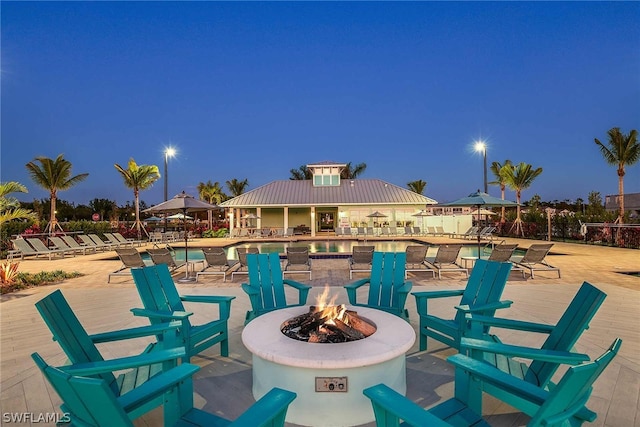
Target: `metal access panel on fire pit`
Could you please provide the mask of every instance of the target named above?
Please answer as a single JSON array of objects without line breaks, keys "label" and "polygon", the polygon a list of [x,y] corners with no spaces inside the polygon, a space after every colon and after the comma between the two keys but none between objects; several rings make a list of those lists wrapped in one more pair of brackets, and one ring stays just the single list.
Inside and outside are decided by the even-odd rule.
[{"label": "metal access panel on fire pit", "polygon": [[315,392],[348,392],[348,377],[315,377]]}]

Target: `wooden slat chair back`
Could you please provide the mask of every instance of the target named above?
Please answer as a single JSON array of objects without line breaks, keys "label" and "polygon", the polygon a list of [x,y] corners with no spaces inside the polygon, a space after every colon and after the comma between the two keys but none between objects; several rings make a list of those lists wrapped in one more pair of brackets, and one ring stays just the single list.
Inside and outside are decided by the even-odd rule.
[{"label": "wooden slat chair back", "polygon": [[[406,319],[410,318],[408,312],[405,308],[406,299],[412,287],[412,283],[405,280],[406,252],[374,252],[370,277],[356,281],[345,286],[350,305],[371,307],[389,312]],[[366,303],[358,302],[357,289],[368,283],[369,285]]]},{"label": "wooden slat chair back", "polygon": [[[150,344],[142,350],[141,355],[153,353],[160,354],[159,350],[172,348],[177,345],[176,336],[177,325],[171,327],[166,323],[160,324],[156,327],[142,327],[98,334],[89,336],[59,289],[34,304],[53,335],[53,339],[58,342],[72,365],[96,365],[105,361],[95,343],[104,343],[155,335],[158,339],[157,343]],[[125,395],[160,373],[164,369],[174,366],[176,362],[162,362],[158,361],[136,366],[128,370],[126,366],[120,364],[119,373],[116,377],[111,370],[98,372],[95,377],[100,378],[116,397]],[[134,415],[160,405],[162,401],[161,395],[158,399],[141,404],[131,410]]]},{"label": "wooden slat chair back", "polygon": [[[181,335],[182,344],[186,349],[186,358],[193,356],[216,344],[220,343],[221,347],[220,354],[228,357],[228,324],[233,296],[221,296],[199,295],[193,296],[179,295],[169,269],[165,263],[141,268],[135,268],[131,270],[135,284],[144,306],[144,310],[136,308],[130,310],[136,315],[148,317],[151,323],[155,324],[175,320],[182,322]],[[189,318],[193,313],[186,310],[183,302],[204,303],[210,303],[218,305],[218,318],[200,325],[194,325],[190,322]]]},{"label": "wooden slat chair back", "polygon": [[[589,283],[584,282],[556,324],[552,325],[520,321],[514,319],[486,318],[481,317],[477,320],[471,316],[470,329],[467,335],[472,337],[480,334],[480,328],[486,329],[487,325],[505,329],[519,330],[528,333],[545,333],[547,337],[540,348],[540,352],[570,352],[593,318],[606,298],[606,294]],[[469,353],[476,359],[483,360],[511,374],[539,387],[547,387],[560,366],[560,362],[551,360],[534,360],[529,364],[515,360],[510,355],[481,351],[482,346],[478,345]],[[499,334],[491,339],[500,343]],[[477,343],[473,339],[471,343]]]},{"label": "wooden slat chair back", "polygon": [[[69,359],[72,364],[86,363],[104,360],[97,347],[80,322],[64,297],[60,290],[56,290],[36,303],[35,305],[41,316],[49,328],[53,335],[53,339],[58,342]],[[108,386],[119,395],[119,390],[115,376],[111,373],[106,373],[99,376],[106,381]]]},{"label": "wooden slat chair back", "polygon": [[[503,292],[512,267],[511,263],[504,263],[479,259],[475,263],[465,289],[451,290],[418,292],[412,293],[416,299],[416,306],[420,319],[419,335],[420,339],[420,350],[426,350],[428,336],[456,349],[459,349],[461,339],[467,327],[466,313],[473,313],[492,317],[497,309],[509,307],[512,301],[500,301]],[[455,305],[456,311],[455,316],[451,319],[441,318],[429,313],[428,308],[429,300],[449,297],[460,297],[459,303]],[[482,332],[488,333],[488,328]]]},{"label": "wooden slat chair back", "polygon": [[[271,253],[269,254],[247,254],[248,272],[248,283],[242,283],[242,288],[248,295],[252,306],[252,310],[247,312],[245,321],[247,322],[265,313],[278,309],[295,306],[300,306],[306,303],[311,286],[307,285],[288,279],[283,279],[282,270],[278,253]],[[294,302],[288,303],[284,286],[285,284],[294,288],[298,291],[298,300]]]},{"label": "wooden slat chair back", "polygon": [[580,411],[588,401],[595,382],[617,354],[622,343],[621,339],[616,339],[605,353],[593,361],[570,367],[563,376],[556,387],[550,391],[542,389],[524,381],[510,376],[492,366],[479,362],[461,354],[452,355],[446,360],[456,367],[455,396],[435,406],[425,409],[386,385],[380,384],[364,389],[363,392],[372,402],[377,425],[386,427],[413,426],[432,426],[436,427],[461,426],[487,427],[490,425],[481,417],[482,409],[482,386],[489,384],[519,398],[522,402],[521,410],[531,417],[526,425],[529,427],[581,425],[585,421],[593,422],[597,415],[592,412],[590,418],[586,420],[579,417]]},{"label": "wooden slat chair back", "polygon": [[276,388],[272,389],[233,422],[214,414],[193,407],[193,386],[192,377],[200,368],[196,365],[185,363],[163,372],[141,388],[135,396],[116,397],[102,379],[81,376],[64,367],[58,368],[48,365],[37,352],[31,357],[63,401],[63,410],[68,413],[72,424],[87,427],[133,427],[135,417],[127,414],[127,408],[147,400],[164,399],[163,412],[163,425],[179,427],[195,426],[210,427],[220,426],[237,427],[245,426],[268,427],[283,427],[288,407],[296,397],[295,393]]}]

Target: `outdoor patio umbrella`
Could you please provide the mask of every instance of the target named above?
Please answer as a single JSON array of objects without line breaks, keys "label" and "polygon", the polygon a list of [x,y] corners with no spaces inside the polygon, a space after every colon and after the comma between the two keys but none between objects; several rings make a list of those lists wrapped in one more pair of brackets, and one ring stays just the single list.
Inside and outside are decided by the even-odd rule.
[{"label": "outdoor patio umbrella", "polygon": [[[252,220],[253,219],[257,219],[262,218],[257,215],[253,213],[250,213],[243,216],[242,219]],[[250,221],[247,222],[250,224]]]},{"label": "outdoor patio umbrella", "polygon": [[423,233],[424,231],[424,217],[427,216],[432,216],[434,215],[429,212],[424,211],[426,210],[422,210],[415,214],[412,214],[412,216],[419,217],[421,218],[421,229]]},{"label": "outdoor patio umbrella", "polygon": [[142,221],[151,222],[158,222],[163,220],[164,219],[156,216],[152,216],[150,217],[145,219]]},{"label": "outdoor patio umbrella", "polygon": [[377,211],[374,212],[366,216],[368,217],[371,218],[385,218],[389,216]]},{"label": "outdoor patio umbrella", "polygon": [[177,213],[167,217],[167,219],[171,220],[172,219],[185,219],[190,220],[194,218],[192,217],[181,213]]},{"label": "outdoor patio umbrella", "polygon": [[187,194],[184,191],[169,200],[158,204],[143,211],[145,212],[152,213],[164,213],[166,214],[179,213],[183,214],[184,228],[185,254],[185,262],[187,266],[185,278],[180,281],[192,281],[196,278],[190,278],[188,270],[188,247],[187,224],[186,212],[205,211],[218,208],[218,206],[210,204],[200,200],[196,199],[192,196]]},{"label": "outdoor patio umbrella", "polygon": [[[458,207],[469,206],[475,207],[478,211],[484,207],[496,206],[500,207],[504,206],[506,207],[517,206],[517,203],[508,200],[504,200],[492,196],[479,190],[475,193],[473,193],[466,197],[447,203],[442,204],[442,206],[454,206]],[[480,258],[481,244],[481,238],[479,232],[477,237],[478,251],[478,258]]]}]

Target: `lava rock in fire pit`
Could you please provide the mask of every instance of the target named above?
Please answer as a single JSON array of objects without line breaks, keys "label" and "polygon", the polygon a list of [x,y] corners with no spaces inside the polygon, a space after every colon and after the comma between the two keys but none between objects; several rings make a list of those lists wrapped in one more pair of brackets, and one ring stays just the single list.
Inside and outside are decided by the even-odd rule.
[{"label": "lava rock in fire pit", "polygon": [[319,308],[315,306],[310,306],[309,312],[289,319],[282,323],[281,332],[290,338],[311,343],[339,343],[360,340],[373,334],[377,329],[375,324],[370,320],[358,315],[356,311],[347,310],[344,305]]}]

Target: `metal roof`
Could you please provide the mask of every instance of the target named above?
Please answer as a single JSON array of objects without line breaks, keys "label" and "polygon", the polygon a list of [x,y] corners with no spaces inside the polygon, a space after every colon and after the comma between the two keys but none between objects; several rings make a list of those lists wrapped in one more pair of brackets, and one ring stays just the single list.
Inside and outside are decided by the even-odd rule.
[{"label": "metal roof", "polygon": [[360,179],[348,180],[343,179],[340,186],[312,186],[312,180],[277,180],[219,204],[223,207],[252,207],[317,206],[356,205],[416,205],[437,204],[435,200],[401,187],[376,179]]}]

